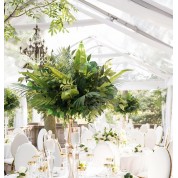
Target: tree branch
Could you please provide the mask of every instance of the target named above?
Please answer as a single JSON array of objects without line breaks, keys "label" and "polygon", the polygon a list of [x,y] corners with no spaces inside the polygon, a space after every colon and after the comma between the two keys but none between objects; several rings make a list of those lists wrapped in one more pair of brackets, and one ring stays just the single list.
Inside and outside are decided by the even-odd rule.
[{"label": "tree branch", "polygon": [[18,10],[22,11],[22,10],[32,3],[32,1],[33,1],[35,0],[30,0],[28,1],[22,5],[22,6],[17,9]]},{"label": "tree branch", "polygon": [[16,16],[12,16],[14,15],[10,16],[14,18],[16,17],[19,17],[27,13],[32,10],[37,9],[48,6],[49,5],[55,2],[57,0],[55,0],[51,1],[51,2],[44,5],[38,6],[36,6],[32,8],[27,10],[27,11],[20,14]]},{"label": "tree branch", "polygon": [[[4,21],[5,24],[9,19],[13,17],[13,13],[14,15],[19,5],[17,5],[13,11]],[[4,8],[5,10],[5,5]]]}]

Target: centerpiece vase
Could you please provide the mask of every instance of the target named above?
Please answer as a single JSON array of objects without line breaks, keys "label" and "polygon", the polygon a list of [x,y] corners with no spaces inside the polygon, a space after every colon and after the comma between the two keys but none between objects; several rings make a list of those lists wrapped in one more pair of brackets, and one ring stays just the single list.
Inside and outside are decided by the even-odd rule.
[{"label": "centerpiece vase", "polygon": [[72,153],[73,151],[73,147],[71,139],[72,128],[73,124],[73,120],[71,119],[69,119],[68,129],[67,144],[67,152],[68,166],[69,170],[67,171],[69,171],[68,178],[74,178],[74,174],[73,163],[74,162]]}]

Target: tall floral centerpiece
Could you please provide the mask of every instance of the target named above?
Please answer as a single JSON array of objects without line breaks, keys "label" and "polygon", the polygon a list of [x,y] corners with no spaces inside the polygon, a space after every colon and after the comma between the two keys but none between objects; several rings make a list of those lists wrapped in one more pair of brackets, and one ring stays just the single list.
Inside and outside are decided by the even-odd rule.
[{"label": "tall floral centerpiece", "polygon": [[[123,70],[117,73],[112,71],[110,67],[110,61],[107,61],[103,66],[99,66],[96,62],[91,60],[91,55],[88,56],[86,55],[83,43],[80,43],[78,49],[74,51],[71,51],[69,46],[67,49],[62,49],[58,54],[52,55],[49,57],[44,65],[30,64],[27,67],[27,72],[21,72],[22,76],[19,79],[19,83],[14,84],[14,88],[22,94],[26,93],[27,98],[30,105],[37,110],[45,115],[45,122],[47,130],[52,129],[52,125],[48,124],[54,121],[53,117],[55,116],[62,119],[67,122],[74,121],[76,117],[81,117],[89,122],[92,122],[96,116],[100,115],[107,106],[108,103],[115,97],[117,93],[117,89],[114,85],[115,80],[119,78],[123,73],[130,70]],[[22,84],[21,81],[26,81],[28,84]]]},{"label": "tall floral centerpiece", "polygon": [[114,98],[117,93],[117,89],[114,85],[115,80],[119,78],[123,73],[130,70],[123,70],[117,73],[111,70],[110,61],[106,62],[103,66],[99,66],[96,62],[91,60],[91,55],[87,56],[84,47],[83,43],[81,42],[77,50],[71,51],[69,46],[67,49],[63,49],[57,54],[51,55],[43,65],[31,64],[28,65],[27,72],[21,72],[22,76],[19,80],[19,82],[26,80],[27,85],[19,83],[13,86],[21,93],[25,92],[29,103],[33,107],[37,110],[45,115],[45,127],[47,130],[51,130],[55,133],[55,123],[54,116],[61,119],[70,124],[69,125],[68,144],[71,145],[71,138],[70,134],[72,123],[77,117],[81,117],[91,123],[96,117],[102,113],[107,106],[110,101]]},{"label": "tall floral centerpiece", "polygon": [[139,107],[139,103],[138,99],[131,94],[131,92],[125,91],[123,92],[119,92],[116,97],[113,101],[114,110],[117,114],[117,112],[123,115],[126,122],[128,119],[128,115],[131,114],[136,113],[138,111]]}]

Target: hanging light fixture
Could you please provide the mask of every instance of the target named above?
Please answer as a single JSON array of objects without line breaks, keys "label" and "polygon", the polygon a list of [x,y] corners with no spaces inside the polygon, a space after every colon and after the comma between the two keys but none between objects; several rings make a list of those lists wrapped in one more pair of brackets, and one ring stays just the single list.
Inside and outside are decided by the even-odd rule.
[{"label": "hanging light fixture", "polygon": [[29,45],[25,48],[23,50],[21,46],[20,49],[20,53],[27,56],[31,59],[38,63],[39,64],[44,64],[46,60],[47,56],[47,52],[48,48],[44,46],[44,41],[45,43],[44,38],[42,41],[40,35],[40,33],[39,35],[40,30],[37,24],[35,28],[34,27],[35,32],[32,38],[29,39]]}]

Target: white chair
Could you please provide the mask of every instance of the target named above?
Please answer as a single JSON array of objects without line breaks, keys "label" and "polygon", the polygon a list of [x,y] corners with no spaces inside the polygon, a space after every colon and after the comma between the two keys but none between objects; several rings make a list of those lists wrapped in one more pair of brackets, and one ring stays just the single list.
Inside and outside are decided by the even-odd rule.
[{"label": "white chair", "polygon": [[169,144],[167,149],[169,153],[171,161],[171,177],[172,175],[172,169],[173,155],[173,142],[172,140]]},{"label": "white chair", "polygon": [[15,128],[12,133],[15,137],[17,134],[25,134],[23,130],[20,128]]},{"label": "white chair", "polygon": [[87,146],[88,146],[88,141],[92,139],[93,139],[93,133],[89,130],[85,130],[82,134],[81,139],[81,143]]},{"label": "white chair", "polygon": [[161,143],[163,134],[163,128],[160,126],[159,126],[155,129],[156,135],[156,145],[159,145]]},{"label": "white chair", "polygon": [[142,133],[147,133],[148,129],[148,126],[146,124],[142,124],[144,125],[141,125],[140,130]]},{"label": "white chair", "polygon": [[89,125],[88,123],[88,128],[94,135],[96,132],[95,124],[91,123]]},{"label": "white chair", "polygon": [[157,124],[154,124],[154,130],[156,130],[157,126]]},{"label": "white chair", "polygon": [[17,134],[14,139],[11,145],[11,153],[14,158],[15,156],[15,155],[19,146],[25,143],[28,143],[29,141],[26,135],[22,134]]},{"label": "white chair", "polygon": [[173,141],[172,141],[168,144],[168,148],[167,148],[170,155],[172,161],[173,155]]},{"label": "white chair", "polygon": [[147,129],[150,129],[150,124],[148,123],[144,124],[147,126]]},{"label": "white chair", "polygon": [[24,167],[28,167],[28,163],[31,159],[32,161],[33,155],[34,157],[37,153],[38,155],[38,150],[30,143],[26,143],[22,145],[18,148],[16,155],[15,156],[14,166],[15,164],[15,170],[19,170],[19,168],[23,166]]},{"label": "white chair", "polygon": [[37,140],[37,147],[39,151],[43,151],[44,149],[44,140],[45,138],[44,137],[47,133],[46,129],[42,128],[44,129],[41,129],[38,135]]},{"label": "white chair", "polygon": [[99,142],[95,148],[94,151],[93,164],[94,166],[98,166],[99,167],[104,165],[105,162],[106,164],[106,158],[114,158],[114,155],[111,148],[110,147],[107,143],[103,141],[104,142]]},{"label": "white chair", "polygon": [[140,144],[143,148],[144,146],[144,133],[140,132],[142,131],[136,130],[134,129],[132,132],[131,130],[129,134],[130,136],[129,143],[130,141],[130,143],[139,145]]},{"label": "white chair", "polygon": [[157,140],[156,135],[156,133],[154,129],[149,129],[147,133],[145,135],[145,147],[147,148],[154,149],[154,148],[156,144],[156,138]]},{"label": "white chair", "polygon": [[81,128],[81,138],[83,134],[89,130],[88,128],[82,125]]},{"label": "white chair", "polygon": [[148,176],[146,177],[151,178],[169,178],[170,175],[171,165],[170,157],[168,152],[165,147],[161,147],[159,148],[152,153],[152,155],[150,155],[149,161],[148,172]]}]

